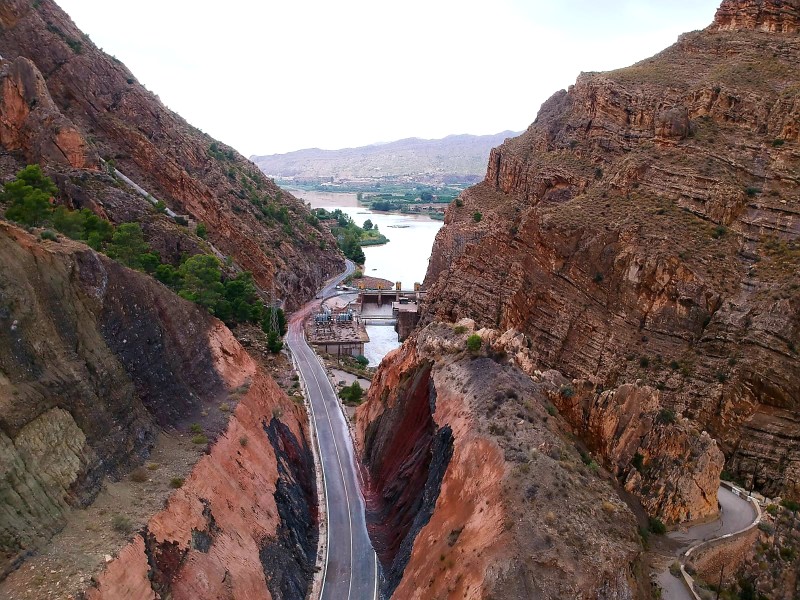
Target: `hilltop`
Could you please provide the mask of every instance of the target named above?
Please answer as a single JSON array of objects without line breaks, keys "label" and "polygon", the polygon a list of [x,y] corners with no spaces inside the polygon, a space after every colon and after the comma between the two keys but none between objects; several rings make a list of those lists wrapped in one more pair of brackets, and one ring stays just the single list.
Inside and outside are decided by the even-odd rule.
[{"label": "hilltop", "polygon": [[473,183],[479,180],[484,171],[487,158],[491,149],[517,133],[505,131],[494,135],[453,135],[440,139],[429,140],[416,138],[410,138],[392,142],[338,150],[306,149],[283,154],[252,156],[251,160],[266,174],[277,179],[316,182],[367,179],[401,179],[426,184]]}]

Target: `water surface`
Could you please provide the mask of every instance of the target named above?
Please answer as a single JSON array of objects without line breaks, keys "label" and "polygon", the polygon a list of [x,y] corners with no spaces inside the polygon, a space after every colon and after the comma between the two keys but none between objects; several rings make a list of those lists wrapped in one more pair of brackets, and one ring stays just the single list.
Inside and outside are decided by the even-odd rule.
[{"label": "water surface", "polygon": [[[294,195],[310,204],[312,208],[323,208],[330,211],[338,208],[351,217],[360,227],[369,218],[390,241],[386,245],[362,247],[366,258],[365,275],[383,278],[395,282],[401,282],[404,289],[413,289],[414,283],[422,283],[426,273],[435,237],[444,223],[431,219],[426,215],[395,214],[373,211],[358,205],[356,193],[340,193],[294,190],[290,190]],[[368,326],[367,331],[371,341],[365,345],[365,355],[369,361],[369,366],[377,366],[386,354],[400,345],[393,327],[383,326]]]}]

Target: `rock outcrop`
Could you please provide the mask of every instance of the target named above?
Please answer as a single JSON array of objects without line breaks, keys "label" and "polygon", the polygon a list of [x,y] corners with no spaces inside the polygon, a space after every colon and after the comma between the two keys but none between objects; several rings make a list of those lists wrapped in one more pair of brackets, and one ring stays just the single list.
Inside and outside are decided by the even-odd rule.
[{"label": "rock outcrop", "polygon": [[[317,538],[315,478],[304,410],[291,401],[249,356],[223,324],[146,275],[128,269],[74,241],[47,242],[8,224],[0,224],[0,419],[0,572],[5,576],[62,527],[71,510],[91,504],[107,477],[118,479],[147,458],[158,429],[186,429],[191,422],[206,422],[205,434],[212,438],[212,450],[197,463],[186,483],[108,567],[88,594],[90,598],[151,597],[195,598],[258,597],[304,598],[313,565]],[[223,400],[235,404],[231,421],[202,418]]]},{"label": "rock outcrop", "polygon": [[712,27],[720,31],[755,30],[777,33],[800,33],[800,3],[796,0],[724,0],[717,13]]},{"label": "rock outcrop", "polygon": [[553,383],[534,380],[500,353],[472,355],[464,350],[467,333],[437,322],[418,332],[384,360],[372,384],[367,402],[356,411],[356,438],[368,475],[367,502],[371,533],[384,569],[384,594],[396,598],[645,598],[635,574],[641,548],[634,516],[610,483],[584,462],[564,431],[566,427],[547,400]]},{"label": "rock outcrop", "polygon": [[34,64],[26,58],[20,57],[10,63],[0,65],[0,146],[7,150],[23,152],[27,161],[31,163],[52,163],[74,168],[98,167],[97,157],[89,157],[86,141],[73,124],[60,112],[51,98],[43,77]]},{"label": "rock outcrop", "polygon": [[[343,260],[331,236],[316,227],[305,204],[279,188],[244,157],[185,122],[182,118],[165,107],[155,95],[145,89],[122,63],[99,50],[52,0],[9,0],[0,9],[0,56],[14,64],[4,66],[0,146],[19,157],[17,164],[0,161],[0,177],[9,178],[20,166],[19,160],[41,162],[65,184],[61,192],[73,199],[88,195],[84,206],[103,210],[104,196],[120,196],[106,176],[96,172],[98,156],[113,162],[119,170],[180,215],[207,226],[208,237],[222,257],[229,256],[243,269],[252,272],[257,283],[275,299],[286,300],[289,307],[296,307],[313,294],[327,277],[343,269]],[[113,220],[131,213],[128,209],[110,207],[106,215]],[[75,168],[90,168],[89,172],[74,173]]]},{"label": "rock outcrop", "polygon": [[800,394],[800,188],[800,89],[800,37],[796,29],[796,2],[725,1],[714,23],[706,30],[683,35],[675,45],[631,67],[605,73],[583,73],[569,90],[557,92],[545,103],[527,132],[492,151],[486,178],[449,207],[433,251],[426,282],[430,289],[422,323],[471,317],[481,326],[519,330],[531,339],[532,360],[541,370],[556,369],[570,379],[585,380],[609,390],[637,382],[658,389],[661,406],[685,417],[719,441],[730,471],[768,494],[797,494],[800,435],[796,419]]},{"label": "rock outcrop", "polygon": [[626,384],[614,390],[599,392],[572,388],[568,383],[551,397],[555,405],[577,434],[623,484],[641,503],[647,513],[669,524],[712,517],[718,513],[717,491],[724,460],[723,454],[708,433],[698,431],[687,419],[680,419],[669,410],[661,408],[658,390]]}]

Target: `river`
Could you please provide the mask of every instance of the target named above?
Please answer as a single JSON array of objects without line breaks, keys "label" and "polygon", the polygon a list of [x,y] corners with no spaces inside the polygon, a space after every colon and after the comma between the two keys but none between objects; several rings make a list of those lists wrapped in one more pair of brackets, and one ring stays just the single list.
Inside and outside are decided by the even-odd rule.
[{"label": "river", "polygon": [[[362,247],[366,258],[364,274],[402,283],[403,289],[412,289],[415,283],[422,283],[426,273],[435,237],[443,223],[422,215],[397,214],[371,211],[366,207],[358,205],[356,193],[338,193],[295,190],[288,191],[310,204],[312,208],[323,208],[327,210],[340,209],[351,217],[357,225],[361,225],[369,218],[390,241],[386,245]],[[376,366],[387,353],[400,345],[392,328],[384,326],[368,326],[367,330],[371,341],[365,346],[365,355],[370,361],[370,366]]]}]

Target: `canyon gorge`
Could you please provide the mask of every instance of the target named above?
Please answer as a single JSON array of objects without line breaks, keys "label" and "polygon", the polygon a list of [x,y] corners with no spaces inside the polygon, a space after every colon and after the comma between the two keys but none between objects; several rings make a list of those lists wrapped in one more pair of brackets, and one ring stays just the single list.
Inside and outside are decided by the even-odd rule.
[{"label": "canyon gorge", "polygon": [[[366,527],[381,568],[376,598],[508,600],[525,598],[646,599],[659,594],[652,577],[675,547],[660,532],[718,518],[720,477],[781,502],[740,545],[723,582],[731,590],[751,580],[763,597],[789,599],[798,590],[796,505],[800,497],[800,4],[797,0],[724,0],[708,28],[683,34],[673,46],[628,68],[582,75],[544,103],[527,131],[490,151],[485,178],[449,204],[430,257],[419,326],[374,372],[368,394],[349,421],[366,513]],[[325,550],[329,501],[307,379],[290,351],[267,352],[266,330],[216,319],[213,308],[81,241],[5,217],[0,232],[0,595],[19,599],[301,599],[320,596],[330,559]],[[213,257],[226,281],[249,271],[260,302],[297,311],[293,327],[315,308],[309,303],[323,286],[330,294],[346,264],[335,239],[300,200],[280,188],[248,160],[172,112],[120,62],[96,47],[52,0],[8,0],[0,3],[0,179],[8,185],[26,165],[39,165],[56,187],[47,210],[87,211],[117,228],[137,223],[151,253],[176,270],[193,257]]]}]

